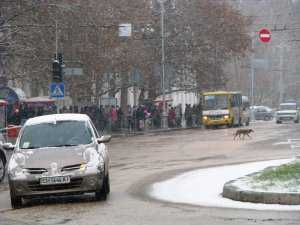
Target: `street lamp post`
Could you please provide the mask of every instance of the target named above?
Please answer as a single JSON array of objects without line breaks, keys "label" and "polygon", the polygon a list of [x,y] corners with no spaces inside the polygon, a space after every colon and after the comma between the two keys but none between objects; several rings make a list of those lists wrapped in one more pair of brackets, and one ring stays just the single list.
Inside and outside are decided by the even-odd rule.
[{"label": "street lamp post", "polygon": [[254,106],[254,78],[255,74],[254,67],[254,42],[253,44],[254,40],[253,41],[254,37],[254,33],[252,33],[251,36],[251,60],[250,58],[251,62],[250,61],[251,65],[251,68],[250,66],[251,70],[251,106]]},{"label": "street lamp post", "polygon": [[279,88],[279,104],[283,102],[284,98],[283,99],[284,88],[283,79],[284,75],[283,64],[283,56],[285,48],[284,44],[279,46],[280,50],[280,71]]},{"label": "street lamp post", "polygon": [[165,10],[164,6],[165,0],[159,0],[159,1],[161,8],[160,7],[161,11],[161,59],[162,77],[162,91],[163,103],[162,122],[162,126],[163,128],[167,128],[167,118],[166,105],[165,86],[165,44],[164,25],[164,16]]},{"label": "street lamp post", "polygon": [[254,62],[254,53],[251,53],[251,106],[255,105],[254,104],[254,75],[255,77],[254,68],[254,64],[253,66]]}]

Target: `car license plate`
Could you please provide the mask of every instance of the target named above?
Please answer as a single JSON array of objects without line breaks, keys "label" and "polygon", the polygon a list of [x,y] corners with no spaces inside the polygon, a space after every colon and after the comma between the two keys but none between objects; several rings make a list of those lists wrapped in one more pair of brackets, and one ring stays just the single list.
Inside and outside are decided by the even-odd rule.
[{"label": "car license plate", "polygon": [[56,176],[54,177],[44,177],[40,179],[40,184],[43,185],[50,185],[61,184],[65,184],[70,183],[70,177],[68,176]]}]

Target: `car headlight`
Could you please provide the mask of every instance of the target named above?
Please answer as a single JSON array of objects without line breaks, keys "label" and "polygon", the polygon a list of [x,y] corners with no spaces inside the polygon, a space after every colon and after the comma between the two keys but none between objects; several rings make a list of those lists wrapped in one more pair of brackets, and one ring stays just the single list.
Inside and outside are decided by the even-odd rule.
[{"label": "car headlight", "polygon": [[104,160],[102,156],[93,148],[89,148],[85,150],[83,154],[83,157],[86,162],[80,166],[80,171],[85,171],[89,169],[90,168],[96,168],[102,170],[104,167]]},{"label": "car headlight", "polygon": [[11,158],[8,167],[8,173],[13,177],[20,177],[25,176],[23,169],[24,165],[25,167],[26,156],[21,153],[15,153]]},{"label": "car headlight", "polygon": [[225,119],[229,119],[229,115],[225,115],[224,118]]},{"label": "car headlight", "polygon": [[203,116],[203,119],[206,120],[209,118],[207,116]]}]

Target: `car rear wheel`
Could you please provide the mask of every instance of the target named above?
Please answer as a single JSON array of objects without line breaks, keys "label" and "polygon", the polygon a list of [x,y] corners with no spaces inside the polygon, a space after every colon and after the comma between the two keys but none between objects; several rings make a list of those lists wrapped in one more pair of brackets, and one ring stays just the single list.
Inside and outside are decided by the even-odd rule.
[{"label": "car rear wheel", "polygon": [[295,120],[294,123],[299,123],[299,120]]},{"label": "car rear wheel", "polygon": [[5,175],[5,158],[4,160],[3,156],[0,155],[0,182],[4,179]]},{"label": "car rear wheel", "polygon": [[13,209],[18,209],[22,207],[22,198],[23,197],[19,196],[16,195],[14,187],[10,187],[10,191],[11,205]]},{"label": "car rear wheel", "polygon": [[277,120],[276,123],[278,124],[282,124],[280,123],[282,122]]},{"label": "car rear wheel", "polygon": [[96,190],[95,194],[96,200],[106,200],[107,198],[107,196],[110,192],[110,185],[109,174],[107,174],[107,175],[104,179],[102,186],[100,190]]}]

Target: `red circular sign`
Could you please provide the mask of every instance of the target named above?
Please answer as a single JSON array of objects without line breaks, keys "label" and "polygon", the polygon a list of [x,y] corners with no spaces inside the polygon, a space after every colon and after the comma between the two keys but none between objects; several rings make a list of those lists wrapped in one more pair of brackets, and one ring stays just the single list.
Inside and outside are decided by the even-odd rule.
[{"label": "red circular sign", "polygon": [[262,42],[266,43],[270,41],[271,37],[271,32],[267,29],[261,29],[259,33],[259,37]]}]

